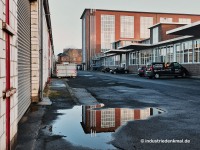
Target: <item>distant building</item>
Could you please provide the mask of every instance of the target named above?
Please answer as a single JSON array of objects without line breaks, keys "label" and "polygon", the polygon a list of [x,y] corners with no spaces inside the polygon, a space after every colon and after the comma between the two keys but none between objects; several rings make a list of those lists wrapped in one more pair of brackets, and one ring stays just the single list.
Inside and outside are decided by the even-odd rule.
[{"label": "distant building", "polygon": [[82,51],[81,49],[77,49],[67,48],[69,49],[65,49],[64,48],[63,53],[58,54],[58,63],[62,63],[60,64],[67,63],[74,63],[78,65],[81,65],[82,63]]},{"label": "distant building", "polygon": [[[82,40],[83,58],[83,62],[84,70],[90,69],[94,66],[102,66],[99,60],[106,54],[103,54],[114,47],[111,47],[111,43],[118,41],[122,41],[117,43],[117,47],[129,45],[132,43],[139,43],[149,38],[150,38],[150,32],[149,27],[150,27],[159,23],[166,23],[187,24],[192,23],[200,20],[200,15],[188,14],[167,13],[151,12],[122,11],[116,10],[87,9],[86,8],[81,16],[82,22]],[[113,67],[113,62],[119,62],[120,57],[124,60],[118,65],[124,66],[128,63],[126,63],[125,55],[122,56],[117,56],[114,60],[107,60]],[[172,35],[166,35],[166,37],[161,36],[165,39],[153,39],[156,40],[162,40],[172,38]],[[163,32],[170,29],[167,27],[171,28],[173,27],[162,25]],[[182,25],[180,25],[172,25],[178,27]]]}]

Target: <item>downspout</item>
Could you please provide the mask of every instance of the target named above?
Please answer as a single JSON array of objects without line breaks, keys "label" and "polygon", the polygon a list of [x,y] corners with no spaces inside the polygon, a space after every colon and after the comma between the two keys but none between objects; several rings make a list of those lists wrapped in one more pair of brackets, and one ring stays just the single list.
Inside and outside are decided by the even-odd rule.
[{"label": "downspout", "polygon": [[[49,46],[51,46],[50,42],[51,44],[50,37],[50,32],[49,34],[48,47],[48,56],[49,54],[48,59],[48,81],[50,84],[51,76],[51,66],[50,68],[51,58],[50,60],[51,56],[51,47]],[[50,30],[49,29],[49,31],[50,31]]]},{"label": "downspout", "polygon": [[[6,91],[9,91],[10,89],[10,36],[6,31],[5,37],[6,35]],[[6,97],[6,150],[10,150],[10,97],[8,97],[10,96]],[[10,23],[9,19],[10,21],[9,8],[10,4],[9,0],[6,0],[6,24],[9,25]]]},{"label": "downspout", "polygon": [[40,91],[39,91],[40,93],[40,101],[44,100],[43,99],[43,0],[40,0],[40,89],[39,87]]}]

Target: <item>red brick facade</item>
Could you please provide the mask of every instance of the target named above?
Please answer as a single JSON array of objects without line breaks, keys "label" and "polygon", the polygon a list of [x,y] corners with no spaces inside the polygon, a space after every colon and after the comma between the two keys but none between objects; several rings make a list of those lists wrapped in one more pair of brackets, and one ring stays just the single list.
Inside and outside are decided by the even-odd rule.
[{"label": "red brick facade", "polygon": [[65,49],[64,48],[63,53],[59,54],[58,57],[58,62],[62,64],[63,63],[74,63],[78,65],[81,65],[82,61],[82,50],[80,49]]},{"label": "red brick facade", "polygon": [[[194,22],[200,20],[200,15],[182,14],[163,13],[149,12],[142,12],[126,11],[106,10],[98,10],[85,9],[81,17],[82,21],[85,17],[85,28],[82,28],[82,30],[85,30],[85,34],[87,34],[82,38],[86,38],[82,41],[85,42],[84,47],[83,45],[83,50],[85,50],[85,56],[82,56],[86,58],[85,64],[86,62],[86,68],[84,69],[89,69],[92,64],[92,57],[96,54],[101,53],[101,15],[114,15],[115,17],[115,41],[127,39],[128,38],[121,38],[120,35],[120,16],[134,16],[134,39],[132,40],[143,40],[140,36],[140,18],[143,17],[153,17],[153,24],[156,24],[160,22],[160,18],[172,18],[172,21],[178,23],[180,18],[184,18],[191,19],[191,22]],[[91,30],[91,25],[95,26],[95,32]],[[168,39],[170,37],[165,37],[163,36],[164,39]],[[94,48],[91,48],[91,45],[94,45]],[[96,18],[91,21],[92,17]],[[168,29],[164,27],[163,29],[169,30]],[[93,37],[94,38],[96,39],[94,41]],[[164,32],[166,31],[161,31]]]}]

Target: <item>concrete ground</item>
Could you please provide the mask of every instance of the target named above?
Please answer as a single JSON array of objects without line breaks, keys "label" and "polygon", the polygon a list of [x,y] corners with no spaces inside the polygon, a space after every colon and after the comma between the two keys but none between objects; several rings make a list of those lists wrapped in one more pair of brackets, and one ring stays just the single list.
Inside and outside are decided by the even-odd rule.
[{"label": "concrete ground", "polygon": [[67,88],[65,79],[52,79],[49,90],[49,97],[52,102],[52,106],[41,106],[36,104],[32,104],[27,112],[23,117],[19,123],[18,135],[17,142],[16,150],[64,150],[62,149],[71,150],[87,150],[91,149],[86,147],[86,148],[79,146],[75,146],[65,140],[64,140],[62,135],[58,135],[52,134],[52,125],[53,121],[57,119],[59,115],[58,110],[67,109],[69,109],[75,106],[76,104],[73,97],[72,98]]}]

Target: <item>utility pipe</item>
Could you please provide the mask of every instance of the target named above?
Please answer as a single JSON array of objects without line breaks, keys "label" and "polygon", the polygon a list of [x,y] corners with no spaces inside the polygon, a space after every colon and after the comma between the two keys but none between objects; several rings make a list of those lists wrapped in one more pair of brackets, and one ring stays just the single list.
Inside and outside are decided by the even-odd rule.
[{"label": "utility pipe", "polygon": [[[51,77],[51,67],[50,62],[51,64],[51,58],[50,60],[51,56],[51,46],[50,33],[48,35],[49,35],[48,42],[48,83],[50,83]],[[50,32],[50,30],[48,31]]]},{"label": "utility pipe", "polygon": [[44,100],[43,99],[43,0],[40,0],[40,92],[39,90],[40,96],[40,101]]},{"label": "utility pipe", "polygon": [[[6,31],[5,35],[6,41],[6,91],[10,90],[10,36]],[[10,97],[6,97],[6,150],[10,150]],[[10,21],[9,8],[10,4],[9,0],[6,0],[6,4],[5,2],[6,8],[6,24],[10,25]]]}]

